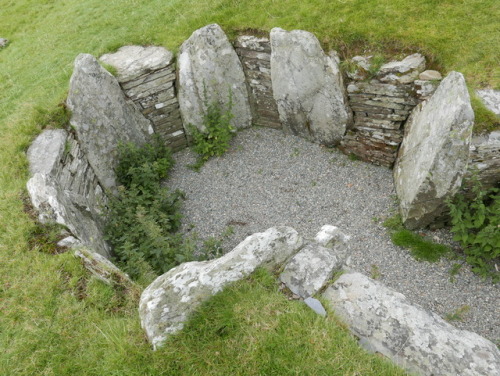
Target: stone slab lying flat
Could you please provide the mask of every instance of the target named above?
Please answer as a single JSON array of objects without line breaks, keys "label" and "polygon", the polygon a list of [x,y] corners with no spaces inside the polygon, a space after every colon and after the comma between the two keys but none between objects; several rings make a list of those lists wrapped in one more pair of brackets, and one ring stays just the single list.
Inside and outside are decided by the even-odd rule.
[{"label": "stone slab lying flat", "polygon": [[233,250],[220,258],[203,262],[190,262],[182,264],[159,277],[149,286],[145,289],[141,296],[139,309],[141,324],[154,348],[161,346],[170,335],[181,330],[189,316],[201,303],[220,291],[226,286],[251,274],[258,267],[267,267],[271,269],[282,264],[302,247],[302,239],[294,229],[284,226],[271,228],[262,233],[257,233],[248,237]]},{"label": "stone slab lying flat", "polygon": [[459,189],[466,170],[474,117],[466,84],[462,74],[452,71],[441,83],[430,99],[417,106],[412,113],[405,126],[405,132],[394,170],[395,187],[400,201],[400,212],[405,226],[411,229],[428,226],[446,210],[446,200],[454,195]]},{"label": "stone slab lying flat", "polygon": [[418,375],[481,376],[500,374],[500,353],[495,344],[472,332],[457,329],[438,316],[408,302],[404,296],[359,273],[344,274],[331,286],[322,295],[329,303],[330,307],[347,323],[354,335],[360,338],[360,344],[372,352],[381,353],[408,371]]}]

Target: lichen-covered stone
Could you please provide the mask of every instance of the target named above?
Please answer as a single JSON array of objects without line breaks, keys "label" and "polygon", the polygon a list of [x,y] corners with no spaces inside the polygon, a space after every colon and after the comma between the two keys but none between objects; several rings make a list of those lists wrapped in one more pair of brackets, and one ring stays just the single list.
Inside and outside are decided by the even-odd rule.
[{"label": "lichen-covered stone", "polygon": [[400,61],[392,61],[381,66],[377,74],[377,78],[382,82],[401,84],[407,84],[412,82],[419,77],[419,74],[424,71],[426,63],[425,58],[421,54],[417,53],[406,57]]},{"label": "lichen-covered stone", "polygon": [[90,249],[83,247],[79,247],[74,251],[75,256],[81,259],[83,266],[93,274],[98,279],[109,285],[119,285],[125,287],[129,286],[133,284],[128,275],[123,272],[108,259]]},{"label": "lichen-covered stone", "polygon": [[123,46],[114,53],[106,54],[100,57],[101,61],[114,67],[117,71],[117,79],[121,82],[127,82],[138,78],[143,75],[147,75],[152,72],[163,68],[171,64],[173,59],[173,54],[169,51],[162,47],[154,46]]},{"label": "lichen-covered stone", "polygon": [[27,154],[30,165],[31,177],[27,184],[27,189],[34,207],[38,212],[41,223],[58,223],[68,228],[72,234],[82,242],[106,257],[110,257],[110,248],[104,239],[103,232],[103,224],[100,214],[100,208],[104,203],[104,198],[101,188],[95,181],[95,176],[84,156],[77,152],[76,147],[72,143],[72,139],[65,130],[46,130],[37,137],[28,150]]},{"label": "lichen-covered stone", "polygon": [[70,122],[76,132],[79,144],[87,158],[101,185],[106,189],[114,189],[116,185],[116,176],[114,170],[117,163],[117,147],[120,142],[131,142],[137,144],[144,144],[152,130],[151,124],[139,111],[134,104],[127,100],[116,79],[100,65],[93,56],[86,54],[80,54],[75,61],[74,71],[70,81],[70,88],[67,101],[68,106],[72,113]]},{"label": "lichen-covered stone", "polygon": [[[468,163],[468,169],[466,175],[469,178],[475,175],[485,190],[500,185],[500,131],[494,131],[490,133],[482,135],[474,136],[471,141],[469,158]],[[470,194],[471,188],[472,188],[470,180],[465,188],[468,190],[467,194]]]},{"label": "lichen-covered stone", "polygon": [[257,233],[248,237],[233,250],[220,258],[203,262],[190,262],[182,264],[159,277],[149,286],[145,290],[141,296],[139,309],[142,326],[154,348],[161,346],[170,335],[182,329],[185,322],[189,316],[201,303],[221,290],[230,283],[241,279],[249,275],[259,266],[273,268],[280,265],[301,248],[302,244],[302,239],[295,230],[289,227],[274,227],[262,233]]},{"label": "lichen-covered stone", "polygon": [[342,276],[322,294],[332,308],[347,324],[354,335],[360,339],[360,344],[370,351],[381,353],[408,371],[419,375],[480,376],[500,374],[500,353],[495,344],[472,332],[457,329],[438,316],[410,303],[404,296],[359,273],[349,273]]},{"label": "lichen-covered stone", "polygon": [[474,113],[471,106],[468,91],[462,74],[452,71],[441,83],[436,91],[429,100],[416,107],[405,126],[405,134],[394,170],[395,187],[400,201],[400,211],[404,224],[411,229],[428,226],[445,211],[447,198],[452,197],[459,189],[465,172],[469,153],[469,147],[474,119]]},{"label": "lichen-covered stone", "polygon": [[236,128],[245,128],[250,126],[252,119],[247,88],[241,63],[234,49],[220,26],[216,24],[211,24],[195,31],[181,46],[178,58],[179,90],[178,96],[181,114],[185,126],[191,124],[204,131],[203,118],[207,108],[207,103],[217,103],[221,105],[223,111],[228,110],[229,102],[232,101],[233,106],[231,110],[234,116],[231,122]]},{"label": "lichen-covered stone", "polygon": [[479,97],[487,108],[491,111],[495,113],[496,115],[500,116],[500,90],[486,89],[482,89],[484,90],[477,90],[476,92]]},{"label": "lichen-covered stone", "polygon": [[345,133],[347,127],[352,121],[352,114],[347,102],[347,97],[338,64],[335,58],[324,53],[317,38],[311,33],[300,30],[288,31],[278,28],[273,28],[270,33],[271,47],[271,74],[274,97],[277,103],[280,119],[284,129],[291,133],[308,139],[312,141],[330,146],[338,144]]}]

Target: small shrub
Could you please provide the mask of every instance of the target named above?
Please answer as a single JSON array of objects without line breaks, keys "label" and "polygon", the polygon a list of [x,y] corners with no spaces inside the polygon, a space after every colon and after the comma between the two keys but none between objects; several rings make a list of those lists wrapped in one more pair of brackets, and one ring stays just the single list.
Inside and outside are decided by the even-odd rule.
[{"label": "small shrub", "polygon": [[161,180],[166,177],[169,170],[173,165],[173,161],[170,149],[164,146],[160,139],[156,138],[152,144],[139,147],[132,144],[124,144],[119,147],[119,164],[116,170],[118,180],[121,185],[117,194],[110,197],[107,216],[106,237],[114,249],[116,260],[126,272],[136,279],[145,275],[162,274],[178,264],[189,260],[191,256],[187,248],[183,246],[182,238],[175,233],[180,226],[180,201],[183,195],[180,191],[171,192],[165,187],[161,187]]},{"label": "small shrub", "polygon": [[500,254],[500,189],[494,188],[485,191],[478,180],[474,176],[471,190],[473,197],[471,200],[467,200],[462,194],[458,195],[452,200],[447,201],[450,209],[451,220],[452,226],[451,230],[454,234],[454,240],[459,241],[463,247],[467,262],[472,266],[472,270],[477,273],[484,276],[492,276],[495,282],[500,279],[500,273],[495,269],[494,264],[499,262]]},{"label": "small shrub", "polygon": [[211,157],[223,155],[229,148],[235,129],[230,122],[234,116],[231,111],[232,109],[232,97],[230,92],[229,97],[229,103],[226,110],[223,110],[221,104],[217,102],[205,102],[207,109],[203,119],[204,131],[201,131],[191,124],[188,127],[194,143],[193,149],[198,155],[198,161],[192,167],[197,170]]}]

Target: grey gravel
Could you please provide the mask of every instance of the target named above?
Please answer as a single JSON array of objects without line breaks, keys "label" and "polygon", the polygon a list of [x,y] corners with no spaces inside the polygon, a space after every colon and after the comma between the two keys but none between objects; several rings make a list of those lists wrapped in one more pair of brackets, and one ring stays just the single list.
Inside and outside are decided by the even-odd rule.
[{"label": "grey gravel", "polygon": [[[465,306],[471,307],[461,320],[451,322],[457,327],[473,331],[500,344],[500,287],[473,274],[467,266],[463,266],[454,278],[449,273],[456,261],[447,258],[434,263],[416,261],[407,250],[394,246],[382,224],[384,219],[393,215],[397,208],[391,170],[352,160],[335,149],[328,149],[274,129],[253,128],[238,133],[234,139],[231,148],[224,156],[210,160],[196,173],[186,166],[195,161],[195,155],[189,148],[175,154],[176,165],[167,182],[168,186],[183,190],[187,196],[183,206],[184,217],[182,231],[187,234],[195,233],[201,238],[217,237],[233,232],[223,242],[223,251],[228,252],[247,236],[277,225],[290,225],[306,238],[313,238],[324,224],[335,225],[352,238],[349,268],[373,277],[406,296],[411,301],[444,317]],[[450,232],[444,230],[424,232],[436,241],[453,245]]]}]

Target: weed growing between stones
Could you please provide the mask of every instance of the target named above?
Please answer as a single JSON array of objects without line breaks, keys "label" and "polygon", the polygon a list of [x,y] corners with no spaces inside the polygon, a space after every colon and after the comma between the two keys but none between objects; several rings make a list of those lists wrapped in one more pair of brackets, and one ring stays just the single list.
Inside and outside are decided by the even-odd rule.
[{"label": "weed growing between stones", "polygon": [[462,194],[457,195],[454,199],[448,201],[450,212],[452,226],[451,230],[454,234],[454,240],[459,241],[463,247],[467,262],[471,265],[474,272],[485,277],[491,276],[494,282],[500,281],[500,272],[498,268],[500,264],[500,189],[494,188],[485,191],[478,180],[473,175],[471,192],[474,197],[469,200]]},{"label": "weed growing between stones", "polygon": [[192,259],[192,248],[184,246],[182,237],[175,233],[180,226],[181,216],[179,210],[183,193],[179,191],[171,192],[165,187],[161,187],[161,180],[167,177],[169,169],[174,165],[170,149],[165,146],[159,138],[154,138],[153,143],[139,147],[132,144],[124,144],[119,146],[119,163],[116,169],[117,179],[120,184],[117,195],[110,195],[109,205],[107,214],[106,237],[113,247],[116,261],[131,277],[137,279],[141,277],[148,279],[158,274],[162,274],[178,264]]},{"label": "weed growing between stones", "polygon": [[383,226],[389,230],[392,241],[395,245],[409,249],[411,253],[417,260],[422,261],[436,262],[451,250],[446,246],[441,244],[437,244],[431,241],[425,239],[421,236],[411,231],[404,228],[400,215],[396,215],[384,221]]},{"label": "weed growing between stones", "polygon": [[235,129],[230,122],[234,116],[232,113],[232,95],[229,91],[229,102],[225,111],[219,102],[214,101],[210,102],[205,98],[205,103],[207,110],[203,117],[203,123],[205,130],[201,131],[193,125],[189,123],[188,128],[193,140],[193,149],[198,155],[197,162],[190,166],[196,171],[200,169],[206,161],[215,156],[222,156],[229,148],[229,144],[234,134]]}]

